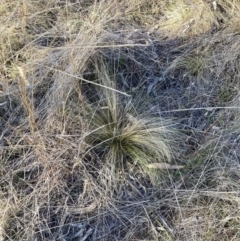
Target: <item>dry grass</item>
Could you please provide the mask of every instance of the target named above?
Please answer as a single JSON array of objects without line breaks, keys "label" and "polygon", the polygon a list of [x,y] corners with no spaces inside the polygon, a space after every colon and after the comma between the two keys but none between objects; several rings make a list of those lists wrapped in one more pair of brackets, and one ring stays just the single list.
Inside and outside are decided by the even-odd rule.
[{"label": "dry grass", "polygon": [[226,31],[233,33],[239,30],[238,20],[239,6],[239,1],[226,0],[216,1],[207,1],[201,0],[191,1],[179,0],[177,1],[170,1],[165,7],[164,11],[164,15],[159,24],[159,28],[166,31],[166,35],[172,38],[194,36],[206,33],[210,31],[215,31],[221,28],[226,28]]},{"label": "dry grass", "polygon": [[164,16],[164,20],[160,22],[160,28],[169,32],[168,34],[175,38],[181,36],[197,35],[205,32],[209,31],[212,26],[215,22],[214,14],[211,10],[211,6],[204,1],[200,0],[188,2],[189,1],[180,0],[178,1],[171,1],[164,11],[165,15]]},{"label": "dry grass", "polygon": [[239,41],[239,14],[240,2],[236,0],[207,1],[203,0],[152,1],[57,1],[3,0],[0,7],[1,34],[0,49],[0,241],[44,240],[74,241],[101,240],[177,240],[181,241],[218,240],[239,240],[239,166],[240,155],[239,148]]}]

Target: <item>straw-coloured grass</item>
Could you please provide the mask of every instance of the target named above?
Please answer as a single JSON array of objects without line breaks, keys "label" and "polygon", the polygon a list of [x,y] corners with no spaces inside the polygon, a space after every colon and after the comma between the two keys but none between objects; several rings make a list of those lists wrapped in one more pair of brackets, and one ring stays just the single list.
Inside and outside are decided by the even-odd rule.
[{"label": "straw-coloured grass", "polygon": [[0,8],[1,35],[0,44],[0,240],[18,241],[49,240],[70,241],[108,241],[117,240],[122,241],[165,240],[192,241],[239,240],[239,162],[240,158],[239,145],[239,80],[240,74],[239,42],[239,0],[221,0],[217,1],[199,0],[190,1],[126,0],[121,1],[55,0],[29,1],[2,0]]}]

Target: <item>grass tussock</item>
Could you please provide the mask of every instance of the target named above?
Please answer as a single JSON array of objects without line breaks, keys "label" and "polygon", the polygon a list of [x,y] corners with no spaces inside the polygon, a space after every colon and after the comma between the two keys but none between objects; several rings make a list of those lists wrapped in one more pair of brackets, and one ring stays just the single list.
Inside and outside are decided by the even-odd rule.
[{"label": "grass tussock", "polygon": [[[127,159],[143,168],[149,174],[153,181],[156,176],[153,169],[151,171],[148,164],[160,162],[171,162],[173,156],[175,156],[175,151],[171,144],[175,143],[175,147],[176,147],[178,135],[169,122],[165,121],[163,118],[151,117],[151,113],[147,114],[146,108],[140,103],[136,103],[138,106],[128,97],[124,97],[111,89],[116,89],[116,85],[117,79],[111,78],[107,71],[106,66],[102,65],[101,67],[97,67],[98,78],[102,86],[99,96],[97,107],[93,107],[90,113],[93,113],[89,122],[90,127],[91,125],[90,133],[87,137],[96,152],[102,153],[105,161],[113,176],[115,175],[117,169],[124,170],[125,163]],[[108,90],[106,87],[112,88]]]},{"label": "grass tussock", "polygon": [[209,240],[239,240],[239,169],[240,165],[239,140],[239,16],[240,2],[236,0],[207,1],[203,0],[152,1],[84,1],[30,1],[2,0],[0,8],[1,34],[0,51],[0,240],[18,241],[23,240],[95,241],[164,240],[194,241]]}]

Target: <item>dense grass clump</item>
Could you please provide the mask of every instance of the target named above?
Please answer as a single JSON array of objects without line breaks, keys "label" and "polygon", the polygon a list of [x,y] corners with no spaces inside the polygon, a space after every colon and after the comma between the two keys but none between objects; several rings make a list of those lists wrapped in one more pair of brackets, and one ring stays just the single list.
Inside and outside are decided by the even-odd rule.
[{"label": "dense grass clump", "polygon": [[[95,150],[100,154],[111,170],[112,175],[116,175],[116,171],[120,170],[124,171],[125,163],[127,160],[140,166],[153,178],[154,171],[149,169],[149,164],[160,162],[162,163],[171,161],[172,157],[175,156],[176,144],[176,140],[174,141],[173,137],[178,138],[177,132],[171,127],[171,123],[159,117],[154,117],[146,108],[143,103],[136,103],[130,98],[109,89],[103,88],[98,93],[100,98],[98,102],[97,107],[92,109],[91,113],[93,113],[89,122],[91,130],[87,138]],[[110,78],[105,66],[99,70],[99,79],[102,86],[116,89],[116,80]],[[175,141],[175,147],[171,146]]]}]

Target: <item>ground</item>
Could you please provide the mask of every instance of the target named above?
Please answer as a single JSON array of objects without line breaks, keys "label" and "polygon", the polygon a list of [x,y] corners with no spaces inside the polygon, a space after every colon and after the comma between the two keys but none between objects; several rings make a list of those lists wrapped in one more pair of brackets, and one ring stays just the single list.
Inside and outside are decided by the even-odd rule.
[{"label": "ground", "polygon": [[240,208],[239,190],[240,166],[239,90],[240,52],[240,0],[209,1],[205,0],[177,0],[173,1],[143,0],[67,0],[63,1],[57,0],[2,0],[0,8],[1,35],[0,48],[0,240],[53,241],[113,241],[148,241],[152,240],[191,241],[239,240]]}]

